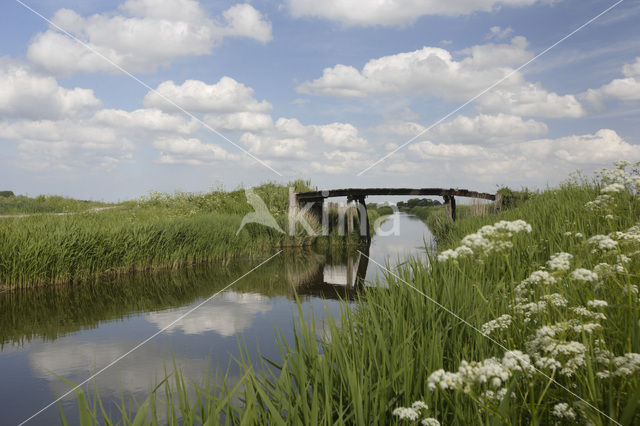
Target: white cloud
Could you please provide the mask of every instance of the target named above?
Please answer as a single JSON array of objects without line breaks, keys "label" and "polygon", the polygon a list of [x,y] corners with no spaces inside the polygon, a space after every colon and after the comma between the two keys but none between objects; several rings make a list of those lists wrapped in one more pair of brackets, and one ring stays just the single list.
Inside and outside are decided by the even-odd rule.
[{"label": "white cloud", "polygon": [[485,94],[477,100],[479,109],[488,113],[506,112],[516,115],[552,118],[578,118],[585,115],[585,111],[582,105],[574,95],[559,95],[553,92],[549,92],[542,87],[540,83],[533,83],[523,81],[518,85],[511,85],[507,88],[498,87]]},{"label": "white cloud", "polygon": [[601,108],[604,100],[610,98],[626,101],[633,101],[640,100],[640,57],[637,57],[634,63],[624,65],[622,69],[623,78],[615,79],[597,89],[590,89],[582,96],[588,101],[597,108]]},{"label": "white cloud", "polygon": [[[245,293],[238,293],[231,291],[223,293],[216,299],[216,303],[203,306],[166,331],[170,334],[180,328],[186,334],[201,334],[207,332],[215,332],[225,337],[233,336],[247,329],[252,323],[256,315],[263,314],[272,310],[271,306],[265,302],[265,297],[259,294]],[[148,321],[155,325],[162,330],[189,309],[188,307],[170,311],[150,313],[147,317]]]},{"label": "white cloud", "polygon": [[61,87],[54,77],[42,75],[34,71],[26,64],[5,57],[0,59],[0,117],[10,118],[53,119],[78,116],[97,110],[101,105],[101,101],[95,97],[93,90],[80,88],[68,89]]},{"label": "white cloud", "polygon": [[[300,84],[296,89],[302,93],[324,96],[361,98],[370,96],[426,93],[450,101],[466,101],[514,71],[513,66],[519,65],[532,58],[533,54],[526,49],[528,43],[524,37],[514,37],[509,44],[486,43],[457,52],[465,56],[457,61],[448,50],[436,47],[425,47],[419,50],[386,56],[368,61],[361,70],[351,66],[339,64],[331,68],[325,68],[320,78]],[[522,74],[516,72],[494,89],[479,98],[477,104],[480,110],[493,113],[502,112],[511,114],[550,117],[578,117],[584,114],[581,104],[571,95],[560,95],[546,91],[539,83],[526,82]]]},{"label": "white cloud", "polygon": [[468,186],[470,182],[477,182],[473,188],[482,187],[486,190],[490,190],[498,184],[507,184],[513,187],[521,185],[543,186],[548,183],[555,184],[566,178],[570,173],[578,169],[588,173],[603,167],[609,167],[614,161],[624,158],[634,162],[640,159],[640,146],[631,144],[623,140],[614,130],[602,129],[593,134],[573,135],[556,138],[538,139],[494,146],[481,146],[474,144],[451,144],[422,141],[408,147],[408,153],[391,156],[387,164],[381,163],[378,173],[385,174],[421,170],[425,179],[430,180],[431,186],[446,185],[454,186],[460,184]]},{"label": "white cloud", "polygon": [[262,113],[243,111],[244,112],[239,112],[224,114],[209,114],[205,115],[204,120],[208,125],[216,129],[251,131],[259,131],[269,129],[273,126],[273,121],[271,115]]},{"label": "white cloud", "polygon": [[291,158],[305,158],[308,156],[306,150],[308,144],[305,139],[293,137],[283,137],[271,134],[257,134],[247,132],[242,135],[240,140],[248,149],[251,153],[257,156],[262,157]]},{"label": "white cloud", "polygon": [[144,136],[154,132],[165,132],[183,134],[190,134],[200,127],[199,123],[192,119],[188,119],[182,114],[169,114],[157,109],[152,108],[150,109],[140,109],[130,112],[122,110],[110,109],[104,109],[95,113],[91,120],[92,123],[98,124],[122,130],[130,130],[144,132]]},{"label": "white cloud", "polygon": [[359,151],[335,150],[323,153],[324,161],[312,161],[310,165],[312,170],[320,173],[333,175],[342,174],[348,174],[352,175],[363,168],[369,166],[372,162],[372,158],[368,155]]},{"label": "white cloud", "polygon": [[325,143],[329,145],[352,149],[365,149],[368,145],[367,140],[359,136],[357,128],[351,124],[347,123],[336,123],[314,126],[314,129],[323,141]]},{"label": "white cloud", "polygon": [[425,127],[415,122],[389,121],[376,126],[373,130],[379,133],[396,135],[411,138],[424,132],[424,136],[435,139],[439,142],[458,143],[490,144],[505,143],[527,140],[533,137],[540,137],[548,132],[547,124],[531,119],[525,120],[519,116],[500,113],[496,115],[480,114],[474,117],[459,115],[452,120],[439,125],[427,132]]},{"label": "white cloud", "polygon": [[440,1],[436,0],[407,0],[385,1],[355,0],[327,0],[323,1],[309,0],[287,0],[287,6],[291,14],[295,17],[314,17],[328,19],[349,26],[402,26],[411,24],[421,16],[432,15],[458,16],[480,11],[492,11],[504,6],[527,6],[539,3],[548,3],[552,1],[524,0],[477,0],[473,1],[459,0]]},{"label": "white cloud", "polygon": [[442,124],[433,129],[434,137],[441,141],[471,142],[481,144],[486,144],[505,143],[525,140],[529,138],[542,136],[548,132],[548,128],[546,124],[532,119],[526,120],[518,116],[503,114],[494,115],[480,114],[472,118],[462,115],[457,116],[454,120]]},{"label": "white cloud", "polygon": [[221,161],[238,160],[238,154],[231,154],[222,148],[216,145],[203,143],[198,138],[174,138],[162,137],[153,142],[153,147],[161,151],[160,157],[158,162],[168,164],[177,164],[175,163],[198,165],[206,165]]},{"label": "white cloud", "polygon": [[[160,66],[165,66],[178,57],[209,54],[215,45],[228,36],[239,36],[253,38],[263,43],[271,40],[271,25],[260,13],[248,4],[235,5],[223,13],[219,24],[209,16],[196,0],[128,0],[118,9],[126,15],[109,12],[83,17],[69,9],[59,9],[51,19],[55,24],[69,32],[96,51],[130,72],[153,72]],[[53,73],[65,75],[78,72],[116,71],[113,65],[52,27],[47,31],[36,36],[28,49],[27,56],[34,63]]]},{"label": "white cloud", "polygon": [[192,113],[228,113],[248,111],[260,113],[268,111],[273,107],[266,101],[258,102],[253,96],[253,89],[225,75],[216,83],[211,85],[198,80],[187,80],[181,85],[177,85],[172,81],[165,81],[158,86],[155,92],[151,91],[144,97],[143,104],[149,108],[158,108],[164,111],[173,112],[177,109],[163,98],[169,99],[179,106]]},{"label": "white cloud", "polygon": [[49,120],[8,122],[0,123],[0,138],[17,142],[17,149],[23,161],[23,167],[31,169],[41,169],[45,168],[69,170],[76,168],[96,168],[109,169],[121,162],[131,159],[135,146],[128,138],[121,135],[116,129],[93,124],[86,120],[72,120],[68,119],[56,121]]},{"label": "white cloud", "polygon": [[494,39],[501,40],[513,33],[513,29],[510,27],[504,28],[504,29],[499,26],[495,26],[491,27],[489,32],[487,36],[485,37],[488,39]]},{"label": "white cloud", "polygon": [[428,160],[451,159],[451,160],[462,159],[462,160],[472,158],[475,160],[486,160],[489,156],[485,148],[475,145],[453,144],[435,144],[430,141],[422,141],[409,146],[409,151],[424,160]]},{"label": "white cloud", "polygon": [[222,35],[227,36],[247,37],[256,39],[264,44],[272,40],[272,27],[270,22],[265,20],[261,13],[248,4],[239,4],[231,7],[223,13],[223,17],[226,22],[221,31]]}]

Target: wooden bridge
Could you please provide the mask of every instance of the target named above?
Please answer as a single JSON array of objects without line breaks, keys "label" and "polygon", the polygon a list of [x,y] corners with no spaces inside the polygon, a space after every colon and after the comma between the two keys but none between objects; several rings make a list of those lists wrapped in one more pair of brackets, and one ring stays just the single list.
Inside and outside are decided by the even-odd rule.
[{"label": "wooden bridge", "polygon": [[[368,217],[365,200],[366,196],[383,196],[387,195],[398,196],[443,196],[445,208],[449,217],[454,221],[456,220],[456,204],[455,197],[465,197],[482,199],[494,201],[496,210],[500,210],[502,206],[502,198],[500,194],[494,194],[472,191],[464,189],[422,188],[347,188],[343,189],[339,189],[294,193],[295,199],[290,199],[290,206],[294,201],[298,205],[305,205],[308,203],[314,203],[308,210],[319,218],[322,216],[323,203],[326,198],[339,197],[346,197],[349,203],[355,203],[361,226],[361,231],[366,230],[366,240],[370,240],[368,221]],[[350,224],[351,220],[346,222]]]}]

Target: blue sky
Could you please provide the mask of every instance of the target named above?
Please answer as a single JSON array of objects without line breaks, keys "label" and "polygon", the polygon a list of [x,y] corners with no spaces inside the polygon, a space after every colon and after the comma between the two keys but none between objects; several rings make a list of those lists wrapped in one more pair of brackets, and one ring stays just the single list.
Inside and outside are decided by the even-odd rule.
[{"label": "blue sky", "polygon": [[[45,193],[104,200],[128,199],[153,191],[201,191],[217,185],[232,188],[303,177],[320,187],[371,186],[439,186],[491,191],[498,185],[542,187],[559,183],[577,168],[589,173],[620,159],[640,161],[640,33],[636,25],[640,12],[640,2],[627,0],[515,74],[515,69],[616,2],[606,1],[464,0],[370,2],[365,0],[216,2],[185,0],[64,1],[30,0],[25,3],[106,57],[108,61],[65,36],[18,2],[10,0],[0,6],[0,187],[33,195]],[[512,76],[434,128],[425,130],[433,123],[511,72]],[[153,92],[109,64],[111,60],[146,83]],[[420,133],[416,139],[376,165],[376,161]],[[193,116],[176,109],[176,104]]]}]

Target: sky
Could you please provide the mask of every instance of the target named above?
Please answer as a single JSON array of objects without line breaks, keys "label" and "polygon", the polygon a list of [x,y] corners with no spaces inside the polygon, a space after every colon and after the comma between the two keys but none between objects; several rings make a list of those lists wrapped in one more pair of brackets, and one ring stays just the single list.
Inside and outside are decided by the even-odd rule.
[{"label": "sky", "polygon": [[[115,201],[139,197],[154,191],[205,191],[212,188],[234,189],[269,182],[288,182],[301,177],[320,189],[351,187],[446,187],[492,192],[500,186],[542,188],[559,184],[579,169],[587,175],[618,160],[640,161],[640,1],[583,0],[324,0],[301,0],[234,2],[183,0],[19,0],[5,0],[0,8],[0,189],[21,194],[56,194],[85,199]],[[581,27],[613,5],[609,11]]]}]

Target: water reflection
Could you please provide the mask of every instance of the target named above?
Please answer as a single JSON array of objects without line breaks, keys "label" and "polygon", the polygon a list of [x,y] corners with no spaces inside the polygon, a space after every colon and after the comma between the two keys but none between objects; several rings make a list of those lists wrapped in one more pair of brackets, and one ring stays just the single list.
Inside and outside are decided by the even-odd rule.
[{"label": "water reflection", "polygon": [[[149,275],[104,278],[79,285],[0,294],[0,402],[11,410],[0,410],[0,424],[16,424],[69,389],[55,374],[78,383],[123,354],[253,268],[260,260],[239,259],[222,264],[209,264],[177,271],[162,271]],[[338,299],[349,300],[380,274],[374,264],[368,261],[369,254],[376,262],[394,264],[408,253],[418,255],[424,254],[423,239],[429,230],[417,221],[403,215],[403,236],[374,237],[371,247],[334,247],[322,251],[288,250],[237,282],[232,289],[220,294],[99,376],[96,385],[105,403],[119,401],[121,393],[140,397],[147,393],[152,382],[164,375],[165,367],[171,370],[174,360],[188,378],[199,383],[206,372],[219,368],[228,372],[230,378],[239,377],[239,370],[231,363],[238,346],[238,335],[243,336],[254,360],[262,356],[277,360],[279,351],[273,330],[280,330],[286,339],[292,339],[292,324],[297,312],[296,297],[301,303],[304,313],[313,312],[321,329],[326,310],[336,317],[340,309]],[[58,423],[58,411],[52,408],[38,416],[32,424]],[[72,394],[61,403],[72,422],[76,415],[75,398]]]}]

